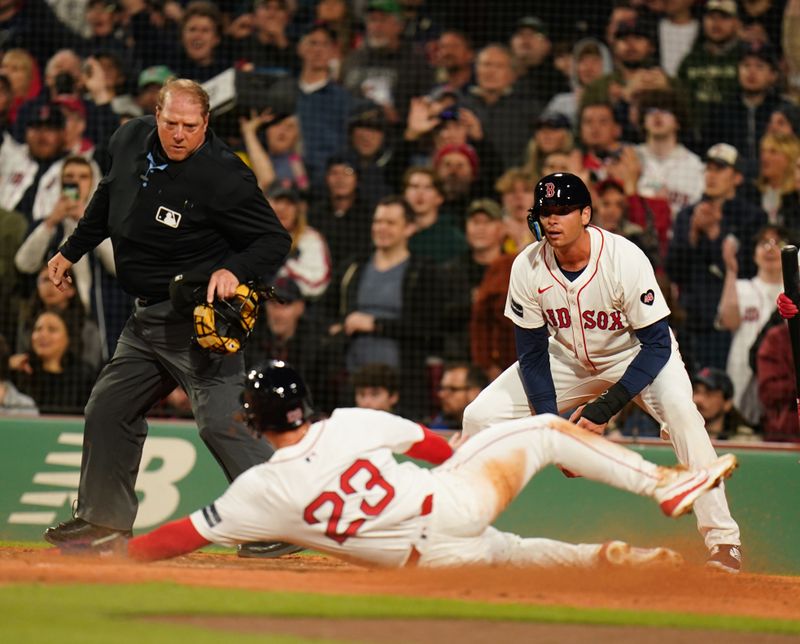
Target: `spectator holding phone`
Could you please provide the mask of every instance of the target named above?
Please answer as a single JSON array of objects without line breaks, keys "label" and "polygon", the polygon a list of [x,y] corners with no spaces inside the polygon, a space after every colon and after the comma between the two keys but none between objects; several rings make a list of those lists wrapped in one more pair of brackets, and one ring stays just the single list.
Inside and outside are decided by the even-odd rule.
[{"label": "spectator holding phone", "polygon": [[[73,231],[84,214],[84,210],[97,185],[100,175],[99,170],[94,163],[81,156],[70,156],[65,159],[61,171],[61,192],[49,214],[31,231],[18,250],[15,256],[15,265],[21,273],[36,274],[48,258],[48,251],[57,249]],[[84,256],[72,269],[78,288],[78,294],[84,308],[87,312],[91,310],[91,295],[93,276],[89,256]],[[106,239],[98,247],[95,252],[106,270],[113,275],[115,271],[112,248],[110,239]]]}]

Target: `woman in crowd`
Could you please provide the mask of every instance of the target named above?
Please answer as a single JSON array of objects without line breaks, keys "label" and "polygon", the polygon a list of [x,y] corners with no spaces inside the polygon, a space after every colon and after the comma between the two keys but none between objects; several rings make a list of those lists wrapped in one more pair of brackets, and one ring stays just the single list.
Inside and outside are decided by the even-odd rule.
[{"label": "woman in crowd", "polygon": [[102,359],[102,344],[98,327],[86,312],[78,296],[78,281],[76,275],[72,275],[73,281],[62,291],[55,287],[49,279],[46,265],[43,265],[37,277],[36,289],[27,302],[23,303],[19,315],[16,352],[21,353],[29,351],[31,333],[35,321],[42,312],[49,311],[55,312],[65,319],[70,329],[74,329],[75,336],[72,348],[75,355],[95,370],[99,369]]},{"label": "woman in crowd", "polygon": [[38,412],[35,401],[31,397],[20,392],[10,380],[10,371],[9,367],[10,349],[4,337],[0,334],[0,416],[15,415],[37,415]]},{"label": "woman in crowd", "polygon": [[761,195],[760,205],[768,215],[770,223],[788,223],[781,220],[779,213],[787,214],[784,202],[785,197],[796,191],[794,175],[796,161],[800,158],[800,139],[793,136],[778,136],[768,134],[761,138],[760,149],[760,169],[757,186]]},{"label": "woman in crowd", "polygon": [[[274,114],[270,109],[260,113],[252,112],[249,119],[244,118],[240,119],[240,128],[244,145],[252,168],[260,187],[264,190],[277,183],[286,187],[293,186],[300,190],[307,190],[309,186],[309,179],[302,157],[302,144],[299,120],[296,115]],[[264,126],[264,142],[261,133]]]},{"label": "woman in crowd", "polygon": [[36,318],[30,338],[30,351],[12,356],[8,363],[13,373],[13,382],[24,393],[32,397],[43,414],[82,414],[94,381],[95,371],[71,352],[72,339],[65,317],[54,311],[45,311]]},{"label": "woman in crowd", "polygon": [[299,192],[293,188],[276,183],[269,191],[267,196],[281,223],[292,237],[292,245],[288,258],[278,273],[277,277],[289,277],[297,283],[304,298],[312,300],[322,295],[327,288],[331,278],[331,263],[329,250],[326,241],[319,232],[307,223],[307,204]]}]

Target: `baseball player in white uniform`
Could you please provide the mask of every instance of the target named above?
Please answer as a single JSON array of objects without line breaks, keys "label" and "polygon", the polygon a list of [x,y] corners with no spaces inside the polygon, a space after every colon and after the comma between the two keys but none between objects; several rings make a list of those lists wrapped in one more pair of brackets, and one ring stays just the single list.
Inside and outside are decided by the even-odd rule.
[{"label": "baseball player in white uniform", "polygon": [[[280,538],[357,562],[385,567],[484,564],[592,566],[597,564],[638,565],[681,562],[680,554],[665,548],[633,548],[621,541],[575,545],[547,539],[524,538],[489,527],[498,514],[511,502],[538,470],[551,463],[559,463],[582,475],[657,500],[666,516],[676,517],[688,511],[696,499],[721,482],[736,466],[736,458],[729,454],[698,470],[655,466],[637,454],[551,414],[524,418],[490,428],[468,441],[454,453],[443,438],[420,425],[385,412],[365,409],[337,409],[329,419],[311,423],[307,391],[298,373],[280,361],[249,372],[244,395],[252,429],[266,437],[277,449],[271,460],[240,475],[219,499],[188,517],[128,541],[128,556],[143,561],[179,555],[211,543],[226,545]],[[442,465],[428,470],[410,462],[398,463],[392,454],[403,453]]]},{"label": "baseball player in white uniform", "polygon": [[[577,408],[569,420],[601,434],[609,420],[632,399],[662,424],[662,433],[670,438],[680,462],[692,468],[707,466],[717,458],[701,417],[692,400],[692,386],[666,318],[671,313],[661,294],[651,265],[643,253],[629,240],[591,225],[591,196],[581,178],[568,173],[555,173],[542,178],[537,185],[528,223],[539,241],[528,246],[517,257],[512,268],[505,314],[515,325],[518,360],[486,388],[464,411],[464,433],[469,436],[497,423],[538,413],[558,413]],[[699,529],[710,551],[708,565],[730,572],[739,572],[741,561],[739,530],[728,509],[722,488],[697,501],[696,512]]]}]

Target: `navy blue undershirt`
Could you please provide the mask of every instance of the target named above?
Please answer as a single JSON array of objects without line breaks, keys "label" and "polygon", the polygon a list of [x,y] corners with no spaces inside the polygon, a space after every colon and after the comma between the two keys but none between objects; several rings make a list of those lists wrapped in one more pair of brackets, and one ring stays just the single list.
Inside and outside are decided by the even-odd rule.
[{"label": "navy blue undershirt", "polygon": [[[516,348],[524,385],[529,401],[536,413],[558,413],[555,390],[549,363],[548,341],[549,335],[547,325],[531,329],[523,328],[515,325]],[[639,393],[654,380],[666,364],[671,354],[671,339],[668,321],[664,318],[648,326],[634,331],[641,344],[641,349],[627,368],[619,382],[632,398]],[[560,270],[569,281],[573,281],[584,271],[568,271]]]}]

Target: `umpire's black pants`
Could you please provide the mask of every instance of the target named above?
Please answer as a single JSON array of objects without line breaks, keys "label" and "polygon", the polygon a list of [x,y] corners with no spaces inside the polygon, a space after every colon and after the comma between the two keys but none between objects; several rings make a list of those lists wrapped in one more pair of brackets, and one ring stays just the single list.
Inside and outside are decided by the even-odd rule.
[{"label": "umpire's black pants", "polygon": [[169,300],[145,307],[138,304],[122,332],[114,355],[99,376],[86,407],[84,437],[78,503],[76,516],[96,525],[122,530],[131,530],[137,512],[138,500],[134,489],[147,429],[145,414],[179,383],[188,393],[201,437],[230,481],[251,466],[270,459],[272,450],[265,441],[253,438],[242,422],[240,396],[244,378],[243,354],[221,355],[208,353],[192,343],[192,322],[174,312]]}]

